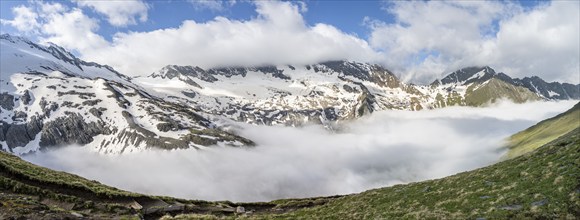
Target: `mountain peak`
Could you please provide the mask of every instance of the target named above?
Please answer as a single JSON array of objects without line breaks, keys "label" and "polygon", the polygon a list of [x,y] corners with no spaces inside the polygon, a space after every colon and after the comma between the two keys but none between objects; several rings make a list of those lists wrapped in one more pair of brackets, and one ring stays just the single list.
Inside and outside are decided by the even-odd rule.
[{"label": "mountain peak", "polygon": [[43,73],[49,73],[54,71],[58,71],[68,75],[77,75],[82,77],[95,78],[105,78],[117,81],[128,81],[129,77],[121,74],[109,66],[100,64],[93,62],[87,62],[78,58],[64,48],[52,43],[47,43],[47,46],[35,43],[24,37],[18,36],[14,36],[7,34],[2,34],[0,37],[2,52],[2,63],[0,71],[5,76],[17,73],[26,73],[30,72]]},{"label": "mountain peak", "polygon": [[449,74],[442,79],[433,83],[435,84],[438,82],[441,84],[457,84],[464,85],[469,84],[475,82],[482,82],[488,80],[497,75],[494,69],[488,66],[472,66],[470,67],[466,67],[455,71]]}]

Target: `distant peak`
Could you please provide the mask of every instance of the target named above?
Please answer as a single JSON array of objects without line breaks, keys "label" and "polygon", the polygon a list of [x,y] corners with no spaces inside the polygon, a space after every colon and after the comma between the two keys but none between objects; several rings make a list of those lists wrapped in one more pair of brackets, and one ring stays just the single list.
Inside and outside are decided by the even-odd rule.
[{"label": "distant peak", "polygon": [[440,80],[437,80],[431,84],[461,84],[463,85],[475,82],[480,82],[488,80],[492,78],[497,75],[494,69],[488,66],[472,66],[468,67],[465,67],[450,73]]}]

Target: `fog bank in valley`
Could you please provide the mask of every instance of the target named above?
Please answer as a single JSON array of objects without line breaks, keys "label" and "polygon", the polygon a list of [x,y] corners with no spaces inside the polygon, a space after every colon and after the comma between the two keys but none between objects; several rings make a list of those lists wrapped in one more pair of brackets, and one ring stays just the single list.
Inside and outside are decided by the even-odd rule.
[{"label": "fog bank in valley", "polygon": [[255,141],[259,145],[253,148],[214,147],[203,150],[184,150],[164,151],[156,150],[120,155],[105,155],[93,152],[87,148],[71,146],[25,156],[26,160],[43,166],[76,174],[127,190],[143,193],[193,199],[245,201],[264,201],[283,198],[320,196],[360,192],[368,189],[442,177],[488,165],[498,161],[505,151],[501,147],[505,138],[542,120],[565,111],[573,106],[575,101],[515,104],[504,102],[488,108],[455,107],[417,112],[399,111],[378,112],[353,122],[340,124],[340,131],[332,132],[316,124],[299,128],[237,124],[239,134]]}]

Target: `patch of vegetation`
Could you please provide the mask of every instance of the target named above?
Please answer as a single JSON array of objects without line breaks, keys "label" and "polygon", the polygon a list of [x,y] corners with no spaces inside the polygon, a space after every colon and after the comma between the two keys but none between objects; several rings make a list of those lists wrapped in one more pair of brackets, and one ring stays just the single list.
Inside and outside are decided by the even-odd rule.
[{"label": "patch of vegetation", "polygon": [[298,219],[305,218],[328,219],[469,219],[481,218],[490,219],[532,218],[559,219],[573,219],[580,215],[580,129],[576,129],[555,141],[543,146],[533,153],[487,167],[436,180],[426,181],[372,190],[331,200],[324,205],[307,208],[281,214],[277,214],[259,217],[272,218],[283,218]]},{"label": "patch of vegetation", "polygon": [[509,150],[506,158],[513,158],[526,153],[530,152],[547,143],[554,140],[562,135],[567,133],[579,127],[580,127],[580,103],[577,103],[573,108],[552,118],[543,121],[531,127],[513,135],[508,140],[508,146]]},{"label": "patch of vegetation", "polygon": [[[198,130],[194,129],[190,129],[190,134],[186,136],[186,140],[194,142],[194,143],[206,146],[213,145],[217,144],[218,141],[227,142],[239,142],[247,146],[253,146],[256,144],[250,140],[237,135],[226,132],[217,129],[209,128]],[[215,138],[208,138],[213,137]]]},{"label": "patch of vegetation", "polygon": [[465,97],[465,101],[466,105],[471,106],[480,106],[484,105],[488,103],[492,103],[502,98],[506,98],[516,103],[522,103],[528,101],[538,100],[542,99],[526,88],[521,86],[516,86],[508,83],[499,79],[493,78],[483,84],[476,83],[467,88]]}]

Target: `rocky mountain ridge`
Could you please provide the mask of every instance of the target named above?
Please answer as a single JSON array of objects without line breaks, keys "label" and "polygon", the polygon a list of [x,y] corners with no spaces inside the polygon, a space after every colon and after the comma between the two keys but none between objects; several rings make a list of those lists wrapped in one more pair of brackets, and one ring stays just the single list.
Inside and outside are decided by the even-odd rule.
[{"label": "rocky mountain ridge", "polygon": [[[149,88],[159,96],[169,101],[192,106],[209,114],[223,115],[230,119],[248,123],[272,125],[277,124],[296,126],[309,122],[328,124],[336,121],[350,120],[375,111],[392,109],[405,110],[415,110],[439,108],[453,105],[468,106],[482,106],[504,98],[518,103],[537,100],[553,100],[580,99],[580,85],[554,82],[548,83],[536,77],[520,79],[510,77],[503,73],[497,73],[490,67],[469,67],[453,72],[429,85],[417,85],[403,83],[389,70],[377,65],[345,61],[333,61],[303,66],[270,66],[246,68],[240,67],[204,69],[199,67],[170,65],[146,77],[133,78],[134,83]],[[172,84],[172,88],[157,83]]]},{"label": "rocky mountain ridge", "polygon": [[212,145],[247,146],[254,145],[251,141],[222,130],[206,117],[189,108],[172,103],[151,95],[145,90],[129,81],[129,77],[120,74],[109,67],[80,60],[61,48],[51,45],[47,47],[33,43],[23,38],[1,35],[0,40],[1,49],[0,106],[0,149],[17,154],[23,154],[51,147],[75,144],[80,145],[88,145],[96,151],[104,153],[122,153],[154,148],[170,149],[179,148],[201,148]]},{"label": "rocky mountain ridge", "polygon": [[580,99],[580,85],[547,83],[538,78],[513,79],[488,67],[473,67],[461,69],[430,85],[416,85],[403,83],[389,70],[379,65],[345,61],[334,61],[302,66],[290,66],[235,67],[204,69],[198,67],[169,65],[148,76],[130,78],[119,73],[109,66],[83,61],[64,49],[52,44],[45,46],[34,43],[24,38],[1,34],[0,97],[0,144],[3,151],[22,154],[50,147],[73,144],[87,145],[96,151],[107,153],[123,153],[142,150],[153,147],[165,149],[214,146],[252,146],[254,142],[236,135],[230,120],[254,124],[298,126],[309,123],[320,123],[332,128],[336,122],[352,120],[375,111],[392,109],[405,110],[416,110],[438,108],[454,105],[480,106],[501,99],[509,99],[516,102],[535,100]]}]

